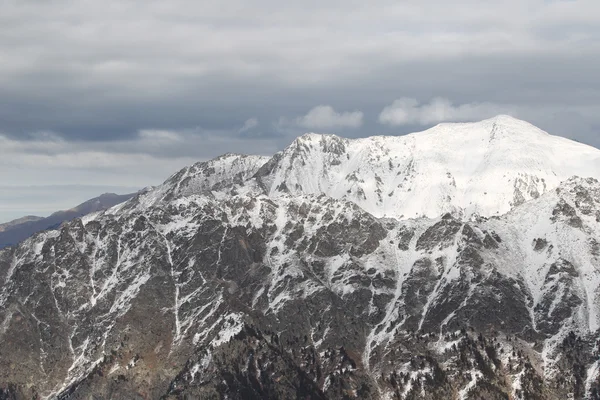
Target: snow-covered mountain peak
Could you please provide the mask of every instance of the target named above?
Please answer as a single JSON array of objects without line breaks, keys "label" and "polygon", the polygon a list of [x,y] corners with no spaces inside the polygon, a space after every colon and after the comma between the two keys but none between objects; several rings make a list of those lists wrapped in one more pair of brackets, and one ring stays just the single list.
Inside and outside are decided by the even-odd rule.
[{"label": "snow-covered mountain peak", "polygon": [[513,117],[508,115],[498,115],[498,116],[477,122],[455,123],[441,123],[423,132],[414,133],[413,135],[430,135],[439,136],[452,135],[462,136],[466,139],[475,137],[483,141],[487,141],[491,142],[503,139],[508,139],[517,143],[538,140],[543,140],[551,135],[528,122]]},{"label": "snow-covered mountain peak", "polygon": [[307,133],[294,140],[292,144],[285,149],[284,153],[290,153],[296,156],[302,153],[305,153],[311,149],[320,148],[323,153],[330,153],[338,155],[346,151],[345,147],[350,140],[339,136],[332,134]]},{"label": "snow-covered mountain peak", "polygon": [[281,193],[294,194],[324,194],[331,197],[352,201],[375,216],[387,216],[399,218],[435,217],[448,212],[465,217],[475,214],[486,216],[499,215],[556,187],[563,181],[574,175],[600,177],[600,150],[561,137],[553,136],[528,123],[509,116],[502,115],[475,123],[441,124],[425,131],[404,136],[380,136],[357,139],[346,139],[331,135],[307,134],[297,139],[287,148],[269,161],[256,177],[261,188],[271,197]]},{"label": "snow-covered mountain peak", "polygon": [[294,143],[316,142],[320,142],[326,140],[348,140],[334,134],[324,133],[308,132],[303,134],[294,140]]},{"label": "snow-covered mountain peak", "polygon": [[480,123],[484,126],[489,126],[489,135],[490,141],[499,140],[509,138],[514,141],[545,140],[550,136],[548,133],[529,123],[506,115],[500,115]]}]

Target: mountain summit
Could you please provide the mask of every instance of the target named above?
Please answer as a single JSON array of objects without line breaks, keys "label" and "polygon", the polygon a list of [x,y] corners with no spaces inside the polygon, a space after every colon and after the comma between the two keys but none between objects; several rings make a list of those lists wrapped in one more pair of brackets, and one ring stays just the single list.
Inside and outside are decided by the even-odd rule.
[{"label": "mountain summit", "polygon": [[484,216],[501,215],[518,205],[535,198],[574,175],[600,177],[600,150],[559,137],[550,135],[528,123],[506,116],[499,116],[479,123],[442,124],[423,132],[398,137],[382,136],[351,140],[331,135],[308,134],[301,137],[271,161],[260,173],[257,179],[270,197],[283,192],[291,194],[324,194],[334,198],[352,201],[368,212],[378,217],[388,216],[398,218],[435,217],[448,212],[466,216],[477,214]]},{"label": "mountain summit", "polygon": [[475,123],[444,123],[425,131],[403,136],[379,136],[357,139],[348,139],[329,134],[308,133],[298,138],[288,147],[271,158],[230,154],[186,168],[174,175],[155,191],[145,195],[144,204],[180,195],[203,194],[226,196],[237,194],[277,196],[284,195],[322,195],[354,203],[374,216],[407,219],[423,217],[433,218],[448,213],[464,219],[476,215],[487,217],[502,215],[519,205],[536,198],[573,176],[600,178],[600,149],[549,134],[526,122],[503,115]]},{"label": "mountain summit", "polygon": [[477,123],[442,124],[423,132],[400,137],[375,137],[351,140],[331,135],[305,134],[272,158],[229,154],[182,169],[158,187],[149,189],[116,206],[63,224],[59,230],[45,231],[0,252],[0,398],[77,399],[81,398],[382,399],[597,399],[600,388],[600,150],[545,133],[523,121],[501,116]]}]

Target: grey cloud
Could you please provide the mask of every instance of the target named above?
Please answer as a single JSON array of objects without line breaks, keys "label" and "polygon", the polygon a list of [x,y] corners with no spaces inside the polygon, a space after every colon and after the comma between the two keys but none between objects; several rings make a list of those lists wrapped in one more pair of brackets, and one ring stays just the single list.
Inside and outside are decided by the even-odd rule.
[{"label": "grey cloud", "polygon": [[244,124],[238,131],[238,133],[241,133],[246,132],[255,128],[259,125],[259,123],[258,119],[253,117],[254,118],[250,118],[244,122]]},{"label": "grey cloud", "polygon": [[189,164],[214,157],[214,152],[222,153],[233,151],[255,154],[272,154],[279,148],[269,141],[221,135],[217,132],[203,131],[195,129],[177,131],[153,130],[142,130],[133,138],[116,141],[97,142],[93,141],[68,141],[54,134],[44,136],[34,140],[23,141],[0,135],[0,181],[8,185],[20,185],[24,183],[35,185],[51,184],[56,185],[67,183],[137,186],[141,187],[157,184],[182,167]]},{"label": "grey cloud", "polygon": [[[449,6],[439,0],[427,0],[416,3],[386,0],[371,2],[331,0],[298,4],[268,0],[249,2],[238,0],[196,2],[176,0],[170,2],[109,0],[101,3],[58,0],[48,2],[11,0],[2,4],[0,42],[3,59],[0,71],[2,129],[15,136],[33,130],[56,130],[68,137],[95,140],[134,136],[139,129],[182,129],[198,125],[218,131],[245,122],[250,114],[263,121],[272,121],[283,115],[297,115],[316,104],[330,104],[337,109],[379,109],[400,96],[427,100],[439,95],[464,104],[476,101],[509,104],[569,101],[587,91],[588,102],[599,102],[600,83],[594,78],[600,64],[598,57],[600,16],[599,2],[584,0],[575,1],[515,0],[500,2],[465,0]],[[377,116],[365,114],[365,121]]]},{"label": "grey cloud", "polygon": [[[424,129],[442,118],[457,119],[484,117],[493,112],[508,112],[549,130],[599,147],[600,105],[600,3],[595,0],[556,1],[540,0],[516,0],[496,1],[464,0],[450,4],[441,0],[424,0],[419,2],[334,0],[300,2],[224,0],[123,1],[85,2],[73,0],[6,0],[0,7],[0,141],[0,179],[36,185],[47,180],[83,184],[90,180],[134,186],[155,184],[182,165],[231,151],[268,154],[285,147],[294,137],[309,129],[355,137],[377,134],[401,134]],[[418,101],[408,120],[389,117],[388,124],[378,123],[381,111],[403,97]],[[437,97],[448,99],[445,104],[432,102]],[[331,106],[311,111],[318,104]]]}]

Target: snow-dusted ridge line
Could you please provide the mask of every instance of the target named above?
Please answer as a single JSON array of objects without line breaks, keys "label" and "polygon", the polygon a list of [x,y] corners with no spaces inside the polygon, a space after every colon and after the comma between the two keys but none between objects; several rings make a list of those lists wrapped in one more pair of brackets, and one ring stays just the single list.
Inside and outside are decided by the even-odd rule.
[{"label": "snow-dusted ridge line", "polygon": [[[519,205],[536,198],[573,176],[600,178],[600,150],[565,138],[551,135],[524,121],[503,115],[480,122],[441,124],[425,131],[401,136],[377,136],[355,139],[348,139],[330,134],[308,133],[296,139],[284,150],[270,157],[228,154],[187,167],[172,176],[163,184],[128,202],[138,209],[179,197],[201,194],[224,198],[237,194],[266,195],[274,199],[283,194],[299,195],[306,194],[323,195],[353,202],[374,216],[404,219],[425,217],[434,218],[449,213],[464,219],[477,215],[488,217],[502,215]],[[129,208],[122,204],[111,212]]]}]

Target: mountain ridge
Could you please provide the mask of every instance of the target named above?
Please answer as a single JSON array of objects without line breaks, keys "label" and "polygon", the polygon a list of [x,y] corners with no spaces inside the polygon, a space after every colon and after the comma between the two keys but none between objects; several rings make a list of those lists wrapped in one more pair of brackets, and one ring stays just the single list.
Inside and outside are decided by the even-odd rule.
[{"label": "mountain ridge", "polygon": [[39,231],[58,228],[63,222],[105,209],[127,200],[135,194],[120,195],[113,193],[104,193],[104,194],[86,201],[70,209],[58,211],[53,213],[47,217],[36,217],[38,216],[20,218],[1,225],[0,226],[0,249],[9,246],[15,245]]},{"label": "mountain ridge", "polygon": [[[401,218],[424,216],[434,217],[449,212],[467,217],[476,214],[487,216],[504,214],[514,206],[535,197],[574,175],[600,177],[600,150],[560,137],[550,135],[528,123],[505,115],[476,123],[442,124],[427,130],[399,137],[391,136],[377,136],[355,139],[346,139],[335,135],[310,133],[300,136],[285,149],[268,159],[262,157],[256,158],[256,175],[241,190],[275,196],[280,192],[324,194],[336,198],[351,200],[374,215]],[[452,146],[438,146],[432,150],[429,142],[419,146],[415,138],[423,138],[435,142],[444,136],[453,138]],[[502,142],[498,136],[507,133],[509,142],[498,148],[485,143],[487,137]],[[537,141],[514,141],[514,137],[523,135],[551,143],[540,147]],[[476,147],[472,153],[466,145],[470,143]],[[497,185],[493,183],[507,179],[509,183]],[[485,202],[483,196],[499,199]],[[217,164],[221,157],[210,161]],[[449,156],[445,153],[456,153],[454,157]],[[423,181],[434,183],[418,185]],[[226,155],[232,159],[239,156]],[[516,155],[513,149],[519,149]]]},{"label": "mountain ridge", "polygon": [[34,221],[36,221],[45,218],[33,215],[28,215],[23,217],[11,220],[4,223],[0,224],[0,232],[2,232],[10,228],[23,223]]}]

